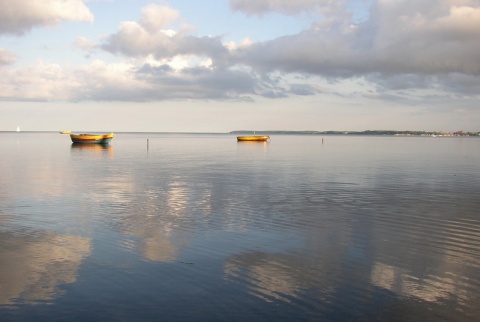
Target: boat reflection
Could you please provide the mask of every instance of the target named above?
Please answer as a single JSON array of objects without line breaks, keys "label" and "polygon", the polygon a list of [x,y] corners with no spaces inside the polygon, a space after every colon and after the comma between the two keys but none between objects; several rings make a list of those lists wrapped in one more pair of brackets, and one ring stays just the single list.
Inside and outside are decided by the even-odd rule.
[{"label": "boat reflection", "polygon": [[254,156],[258,156],[258,153],[265,153],[268,151],[270,143],[265,141],[266,142],[250,141],[238,141],[237,144],[237,150],[240,155],[239,154],[240,159],[245,157],[249,158],[253,155]]},{"label": "boat reflection", "polygon": [[237,144],[242,145],[260,145],[260,146],[264,145],[268,145],[269,142],[267,141],[237,141]]},{"label": "boat reflection", "polygon": [[95,144],[90,144],[72,143],[71,148],[72,152],[85,154],[103,156],[108,155],[111,159],[113,156],[114,149],[112,145]]}]

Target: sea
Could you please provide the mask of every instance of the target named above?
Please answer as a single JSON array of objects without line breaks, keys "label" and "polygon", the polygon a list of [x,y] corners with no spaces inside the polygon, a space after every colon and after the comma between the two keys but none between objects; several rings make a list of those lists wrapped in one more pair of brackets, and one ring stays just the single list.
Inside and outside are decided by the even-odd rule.
[{"label": "sea", "polygon": [[0,321],[397,321],[480,321],[480,137],[454,137],[322,135],[271,135],[270,142],[237,142],[235,134],[177,133],[117,133],[109,146],[72,144],[68,135],[50,132],[0,132]]}]

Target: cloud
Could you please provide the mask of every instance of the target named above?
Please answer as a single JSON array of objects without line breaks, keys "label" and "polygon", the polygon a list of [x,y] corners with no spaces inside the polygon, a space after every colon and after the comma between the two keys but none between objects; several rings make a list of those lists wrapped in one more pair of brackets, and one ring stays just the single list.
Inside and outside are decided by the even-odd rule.
[{"label": "cloud", "polygon": [[147,63],[139,67],[130,64],[110,64],[100,61],[96,61],[90,65],[82,67],[76,70],[76,78],[78,83],[71,91],[71,99],[78,101],[88,100],[99,101],[137,101],[141,102],[184,99],[205,100],[226,100],[251,101],[251,95],[268,96],[271,86],[246,71],[221,69],[219,70],[206,67],[186,67],[179,70],[167,65],[154,65]]},{"label": "cloud", "polygon": [[107,63],[100,60],[96,60],[89,64],[77,67],[73,69],[65,69],[55,64],[46,64],[41,62],[34,66],[15,68],[9,68],[2,71],[0,82],[0,100],[7,101],[118,101],[143,102],[169,100],[221,100],[252,101],[252,97],[257,96],[272,98],[278,98],[285,97],[290,94],[301,95],[312,95],[319,92],[314,86],[308,84],[296,83],[292,85],[285,83],[278,77],[261,76],[247,69],[217,69],[206,66],[183,67],[178,69],[167,64],[161,64],[145,63],[139,67],[136,63]]},{"label": "cloud", "polygon": [[213,100],[236,100],[247,101],[251,100],[251,95],[258,95],[267,96],[271,86],[260,80],[250,73],[238,70],[217,70],[202,66],[185,68],[178,70],[168,65],[160,65],[156,66],[146,63],[140,67],[130,63],[107,63],[98,59],[89,64],[72,69],[64,69],[60,66],[55,64],[46,64],[41,62],[34,66],[15,68],[7,68],[2,71],[0,81],[0,100],[7,101],[125,101],[141,102],[182,99]]},{"label": "cloud", "polygon": [[465,6],[456,6],[450,8],[449,15],[442,17],[438,20],[438,26],[441,32],[446,31],[452,34],[450,36],[459,36],[463,38],[467,38],[476,37],[480,28],[480,8],[476,8]]},{"label": "cloud", "polygon": [[69,98],[70,89],[76,81],[58,65],[54,64],[46,64],[40,61],[37,65],[19,68],[6,68],[2,70],[0,80],[0,87],[1,89],[0,100],[25,101],[37,101],[60,100],[64,100]]},{"label": "cloud", "polygon": [[[281,72],[286,73],[299,73],[331,79],[342,79],[360,77],[367,77],[370,81],[381,85],[384,89],[413,88],[419,86],[456,90],[448,80],[450,74],[469,75],[469,81],[480,83],[480,22],[480,10],[478,2],[465,0],[428,0],[419,2],[414,0],[395,1],[379,0],[371,9],[370,17],[367,21],[357,24],[346,24],[342,21],[332,21],[319,23],[300,33],[242,47],[235,51],[233,60],[251,67],[261,73]],[[390,80],[384,84],[385,79]]]},{"label": "cloud", "polygon": [[78,68],[73,71],[75,76],[76,84],[72,84],[69,94],[69,100],[78,101],[83,101],[87,100],[96,101],[143,101],[142,97],[148,89],[148,85],[136,80],[132,73],[134,67],[130,64],[126,63],[108,64],[97,59],[90,64]]},{"label": "cloud", "polygon": [[[331,76],[349,77],[364,73],[441,73],[456,72],[480,75],[480,61],[477,57],[480,53],[480,27],[476,8],[464,9],[463,22],[461,26],[452,22],[456,20],[450,13],[456,11],[437,12],[438,17],[429,17],[432,13],[426,8],[422,14],[420,5],[415,8],[416,1],[390,2],[388,6],[381,6],[381,0],[375,9],[376,13],[371,20],[361,24],[348,26],[332,24],[320,24],[296,35],[283,37],[244,48],[242,55],[247,63],[258,68],[301,72]],[[406,12],[393,5],[393,3],[411,3],[410,11]]]},{"label": "cloud", "polygon": [[256,94],[257,83],[258,81],[254,76],[244,71],[223,69],[217,70],[205,67],[199,67],[185,68],[181,70],[175,70],[166,66],[155,67],[150,65],[146,65],[137,71],[137,76],[149,84],[155,84],[155,96],[150,98],[163,99],[179,98],[196,99],[228,99],[245,100],[247,95]]},{"label": "cloud", "polygon": [[45,0],[41,1],[29,0],[0,0],[1,9],[0,12],[0,34],[4,34],[21,35],[35,27],[42,27],[56,25],[63,21],[93,21],[93,16],[82,0]]},{"label": "cloud", "polygon": [[0,49],[0,66],[5,65],[11,64],[15,62],[16,60],[16,56],[5,49],[1,48]]},{"label": "cloud", "polygon": [[440,90],[443,90],[456,93],[461,95],[474,97],[479,95],[480,91],[480,81],[479,77],[468,75],[456,73],[452,73],[445,76],[442,80]]},{"label": "cloud", "polygon": [[[257,43],[247,40],[241,43],[222,43],[222,36],[194,36],[192,26],[178,24],[181,18],[179,12],[166,6],[150,5],[143,7],[139,21],[124,21],[117,31],[98,43],[79,36],[74,44],[92,55],[97,48],[127,59],[122,63],[110,64],[99,60],[67,71],[56,65],[40,63],[30,68],[15,68],[6,65],[15,62],[15,56],[0,48],[0,64],[3,68],[0,81],[1,99],[40,100],[71,100],[148,101],[174,99],[225,100],[251,100],[256,96],[274,98],[309,95],[360,95],[362,88],[351,84],[358,80],[366,84],[371,92],[364,91],[364,96],[391,97],[420,97],[419,91],[424,91],[423,95],[438,95],[478,97],[480,85],[480,24],[480,5],[474,0],[405,0],[401,1],[379,0],[372,5],[367,19],[359,23],[346,22],[344,15],[337,19],[323,20],[300,33]],[[231,1],[239,5],[269,4],[270,11],[286,8],[290,2],[282,1],[257,2]],[[296,9],[289,9],[292,13],[312,5],[328,5],[329,1],[298,1]],[[328,84],[328,88],[320,88],[318,84]],[[342,83],[341,91],[334,87]]]},{"label": "cloud", "polygon": [[319,12],[328,13],[337,12],[341,9],[345,9],[345,1],[341,0],[334,1],[328,0],[298,0],[294,1],[288,0],[230,0],[230,6],[232,10],[242,12],[248,15],[261,15],[273,12],[277,12],[289,15],[295,15],[304,12],[308,12],[314,10]]},{"label": "cloud", "polygon": [[171,24],[178,19],[180,15],[178,11],[166,6],[162,6],[153,4],[150,4],[142,9],[142,15],[140,19],[139,24],[146,30],[151,33],[156,33],[154,32],[160,31]]},{"label": "cloud", "polygon": [[165,29],[176,20],[179,16],[178,12],[168,7],[156,5],[149,5],[142,10],[142,15],[138,22],[128,21],[121,24],[118,32],[107,37],[100,47],[108,52],[133,57],[146,57],[150,55],[159,60],[166,58],[173,58],[180,55],[186,56],[186,55],[206,57],[211,59],[213,64],[218,65],[223,65],[228,51],[222,42],[220,37],[208,37],[210,36],[197,37],[190,34],[190,26],[184,27],[176,31],[171,29]]},{"label": "cloud", "polygon": [[90,52],[96,49],[97,47],[96,43],[84,37],[79,36],[75,39],[74,46],[88,52]]},{"label": "cloud", "polygon": [[124,101],[140,101],[149,100],[148,95],[144,97],[152,88],[149,84],[135,78],[135,69],[133,65],[124,63],[108,64],[102,61],[96,60],[89,64],[72,69],[65,69],[58,65],[40,62],[33,66],[18,68],[3,69],[0,81],[1,94],[0,100],[9,101],[103,101],[107,100]]},{"label": "cloud", "polygon": [[[367,29],[375,31],[375,35],[372,39],[372,53],[376,55],[377,66],[381,66],[383,70],[396,73],[431,73],[429,74],[455,72],[478,75],[480,74],[480,62],[477,58],[480,52],[480,28],[478,16],[480,12],[478,1],[442,0],[428,0],[419,2],[411,0],[396,2],[381,0],[373,9],[372,17]],[[462,2],[462,8],[454,4]]]},{"label": "cloud", "polygon": [[291,84],[291,93],[302,96],[314,95],[321,92],[318,89],[313,86],[309,84],[297,84],[293,83],[295,84]]}]

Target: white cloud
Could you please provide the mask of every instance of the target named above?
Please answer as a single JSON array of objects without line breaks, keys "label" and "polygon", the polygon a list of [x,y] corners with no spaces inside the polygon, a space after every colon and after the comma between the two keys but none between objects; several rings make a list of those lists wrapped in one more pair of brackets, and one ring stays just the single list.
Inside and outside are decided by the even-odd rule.
[{"label": "white cloud", "polygon": [[146,30],[151,33],[154,33],[163,29],[171,24],[178,19],[180,15],[178,11],[166,6],[162,6],[153,4],[150,4],[142,9],[142,15],[140,19],[139,24]]},{"label": "white cloud", "polygon": [[74,71],[76,83],[71,89],[69,99],[76,101],[92,100],[93,101],[144,101],[142,97],[150,86],[143,81],[135,79],[133,71],[135,66],[126,63],[110,64],[97,60],[89,64],[78,68]]},{"label": "white cloud", "polygon": [[73,80],[69,74],[64,72],[60,66],[55,64],[45,64],[40,61],[37,65],[33,66],[18,68],[6,68],[1,71],[0,84],[0,100],[17,100],[21,101],[28,100],[37,101],[60,100],[68,99]]},{"label": "white cloud", "polygon": [[93,16],[82,0],[44,0],[40,1],[32,0],[0,0],[0,34],[8,34],[21,35],[35,27],[39,27],[50,26],[58,24],[63,20],[70,21],[93,21]]},{"label": "white cloud", "polygon": [[209,61],[214,67],[221,67],[225,66],[228,53],[228,49],[223,44],[220,37],[210,37],[208,36],[198,37],[191,35],[192,26],[182,26],[179,30],[168,29],[164,29],[172,24],[175,20],[179,18],[178,12],[167,7],[151,5],[142,9],[142,15],[138,22],[128,21],[121,24],[118,32],[106,37],[104,41],[99,47],[113,54],[121,54],[125,56],[143,59],[152,57],[159,61],[167,59],[173,61],[181,57],[182,60],[198,61],[200,66],[204,65],[204,61]]},{"label": "white cloud", "polygon": [[146,56],[153,54],[158,57],[167,57],[174,56],[176,51],[177,45],[172,36],[167,35],[161,31],[151,33],[136,22],[129,21],[127,22],[123,22],[120,26],[120,30],[115,34],[110,35],[102,46],[103,49],[113,53],[120,53],[127,56]]},{"label": "white cloud", "polygon": [[142,80],[136,79],[134,66],[130,64],[110,64],[97,60],[89,64],[72,69],[64,69],[59,65],[40,62],[34,66],[6,69],[2,70],[0,80],[0,100],[37,101],[70,101],[107,100],[128,101],[143,100],[142,95],[152,87]]},{"label": "white cloud", "polygon": [[145,57],[152,56],[159,60],[167,58],[172,60],[177,56],[187,56],[202,57],[211,59],[213,64],[217,65],[223,65],[228,51],[226,47],[222,44],[220,37],[197,37],[190,34],[191,26],[185,26],[178,30],[168,29],[164,29],[174,22],[179,16],[178,12],[165,6],[150,5],[142,9],[142,15],[138,22],[128,21],[121,24],[118,32],[107,37],[101,47],[105,50],[115,54],[119,53],[126,56],[135,57]]}]

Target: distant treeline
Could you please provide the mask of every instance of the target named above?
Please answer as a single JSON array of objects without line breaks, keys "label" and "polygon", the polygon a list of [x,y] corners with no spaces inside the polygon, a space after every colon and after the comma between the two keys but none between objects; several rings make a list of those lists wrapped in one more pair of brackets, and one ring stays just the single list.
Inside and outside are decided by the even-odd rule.
[{"label": "distant treeline", "polygon": [[230,132],[232,134],[256,134],[261,135],[284,134],[298,134],[325,135],[392,135],[415,136],[480,136],[480,132],[469,132],[459,131],[455,132],[425,131],[407,131],[385,130],[377,130],[355,131],[283,131],[281,130],[265,131],[239,130]]}]

